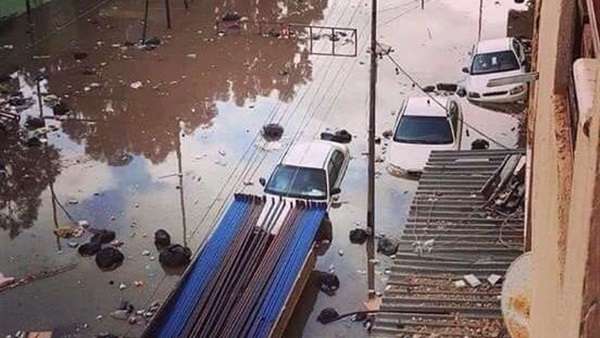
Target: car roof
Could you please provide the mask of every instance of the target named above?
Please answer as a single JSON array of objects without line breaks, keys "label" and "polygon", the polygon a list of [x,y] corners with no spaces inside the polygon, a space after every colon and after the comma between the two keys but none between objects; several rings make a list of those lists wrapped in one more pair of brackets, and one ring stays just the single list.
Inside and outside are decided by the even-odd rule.
[{"label": "car roof", "polygon": [[[410,97],[406,99],[406,105],[404,109],[404,115],[411,116],[437,116],[446,117],[446,110],[439,105],[435,102],[428,96],[418,96],[416,97]],[[434,97],[439,103],[445,107],[447,107],[448,102],[448,98],[444,97]]]},{"label": "car roof", "polygon": [[512,38],[500,38],[498,39],[484,40],[479,42],[476,46],[475,54],[498,52],[503,51],[512,50],[511,45]]},{"label": "car roof", "polygon": [[324,168],[327,160],[331,152],[336,149],[342,151],[346,156],[348,153],[348,149],[345,145],[334,142],[319,140],[309,142],[299,143],[291,146],[281,162],[282,164],[302,167],[315,168]]}]

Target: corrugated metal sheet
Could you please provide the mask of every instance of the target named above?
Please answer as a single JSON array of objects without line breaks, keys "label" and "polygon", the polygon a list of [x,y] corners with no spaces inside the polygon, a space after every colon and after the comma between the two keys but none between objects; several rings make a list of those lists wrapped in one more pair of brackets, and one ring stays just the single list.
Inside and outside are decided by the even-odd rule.
[{"label": "corrugated metal sheet", "polygon": [[[467,151],[433,152],[420,179],[418,187],[390,274],[384,293],[380,310],[404,312],[404,313],[378,313],[372,333],[375,336],[414,337],[508,337],[501,318],[500,303],[501,280],[492,286],[486,279],[493,274],[503,276],[510,263],[522,252],[523,243],[522,190],[522,178],[524,162],[524,153],[520,150],[486,150],[482,151]],[[457,287],[455,283],[471,273],[483,283],[476,287],[469,286]]]}]

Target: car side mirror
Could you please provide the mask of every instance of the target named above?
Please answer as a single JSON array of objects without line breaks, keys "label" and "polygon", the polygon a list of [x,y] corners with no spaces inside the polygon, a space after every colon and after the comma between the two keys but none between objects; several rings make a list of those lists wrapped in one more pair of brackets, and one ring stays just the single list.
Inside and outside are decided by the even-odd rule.
[{"label": "car side mirror", "polygon": [[392,131],[391,130],[387,130],[383,132],[382,135],[384,138],[389,139],[390,139],[392,135]]},{"label": "car side mirror", "polygon": [[331,191],[332,196],[333,195],[337,195],[341,193],[341,189],[339,187],[335,187],[337,188],[333,188]]},{"label": "car side mirror", "polygon": [[468,67],[463,67],[462,70],[463,73],[469,74],[470,72]]},{"label": "car side mirror", "polygon": [[266,184],[266,181],[264,177],[260,177],[259,179],[259,183],[263,186],[267,185]]}]

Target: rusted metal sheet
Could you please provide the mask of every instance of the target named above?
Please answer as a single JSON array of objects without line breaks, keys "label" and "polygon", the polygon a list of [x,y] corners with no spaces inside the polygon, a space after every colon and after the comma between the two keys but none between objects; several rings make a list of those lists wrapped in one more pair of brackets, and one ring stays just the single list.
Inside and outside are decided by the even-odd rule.
[{"label": "rusted metal sheet", "polygon": [[[490,282],[488,278],[493,275],[503,276],[511,262],[523,251],[523,198],[519,195],[523,180],[520,158],[525,156],[523,150],[486,150],[470,151],[432,152],[419,184],[403,233],[400,237],[398,251],[391,267],[380,310],[389,311],[409,311],[415,314],[383,313],[378,315],[372,332],[374,336],[415,337],[508,337],[500,311],[500,296],[502,280]],[[465,280],[464,275],[473,275],[481,284],[473,287]]]}]

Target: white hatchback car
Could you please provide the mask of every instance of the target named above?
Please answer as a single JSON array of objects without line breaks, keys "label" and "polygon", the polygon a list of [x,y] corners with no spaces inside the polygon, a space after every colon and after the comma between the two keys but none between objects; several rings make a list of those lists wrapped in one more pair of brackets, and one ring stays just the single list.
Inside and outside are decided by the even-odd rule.
[{"label": "white hatchback car", "polygon": [[498,39],[480,41],[472,50],[470,67],[463,68],[463,72],[468,73],[465,85],[466,95],[470,101],[481,102],[501,103],[514,102],[522,100],[527,96],[527,85],[522,83],[505,85],[494,87],[489,87],[488,82],[493,79],[524,74],[527,70],[527,64],[525,50],[521,42],[514,38],[502,38]]},{"label": "white hatchback car", "polygon": [[446,97],[436,97],[436,99],[445,109],[427,97],[410,97],[403,101],[393,130],[391,134],[387,152],[387,170],[391,173],[398,176],[419,177],[427,161],[432,150],[459,150],[462,136],[462,113],[460,105],[456,100]]},{"label": "white hatchback car", "polygon": [[264,178],[259,179],[264,188],[264,193],[267,197],[272,196],[300,199],[326,201],[330,206],[334,196],[340,193],[340,186],[347,169],[350,157],[349,149],[346,145],[330,141],[317,140],[307,143],[300,143],[292,146],[284,156],[282,160],[273,171],[267,182]]}]

